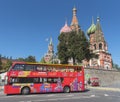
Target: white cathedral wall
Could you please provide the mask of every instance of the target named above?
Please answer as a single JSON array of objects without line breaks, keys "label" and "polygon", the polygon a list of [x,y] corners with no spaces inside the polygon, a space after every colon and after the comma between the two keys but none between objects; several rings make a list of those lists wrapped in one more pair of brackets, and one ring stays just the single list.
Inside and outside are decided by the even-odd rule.
[{"label": "white cathedral wall", "polygon": [[98,60],[97,63],[98,61],[98,66],[100,66],[100,59],[98,59]]},{"label": "white cathedral wall", "polygon": [[107,69],[112,69],[110,67],[110,63],[108,62],[104,62],[104,68]]},{"label": "white cathedral wall", "polygon": [[91,61],[91,60],[90,58],[89,65],[92,66]]}]

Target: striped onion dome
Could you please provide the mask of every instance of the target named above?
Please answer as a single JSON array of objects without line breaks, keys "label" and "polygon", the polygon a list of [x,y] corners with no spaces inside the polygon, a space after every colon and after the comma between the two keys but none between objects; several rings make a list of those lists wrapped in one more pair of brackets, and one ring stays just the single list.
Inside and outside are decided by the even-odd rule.
[{"label": "striped onion dome", "polygon": [[94,22],[92,18],[92,23],[88,30],[87,31],[88,36],[89,35],[95,32],[96,30],[96,24],[95,26]]},{"label": "striped onion dome", "polygon": [[60,31],[60,33],[64,33],[71,32],[73,30],[68,26],[67,21]]}]

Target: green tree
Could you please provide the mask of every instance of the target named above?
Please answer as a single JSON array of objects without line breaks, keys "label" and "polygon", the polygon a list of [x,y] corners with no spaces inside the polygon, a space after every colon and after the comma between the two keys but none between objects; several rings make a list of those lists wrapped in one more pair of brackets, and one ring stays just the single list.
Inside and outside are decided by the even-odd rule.
[{"label": "green tree", "polygon": [[42,57],[42,60],[41,58],[40,63],[46,63],[44,59],[44,57]]},{"label": "green tree", "polygon": [[36,62],[36,60],[35,56],[30,56],[32,55],[29,56],[26,58],[25,59],[26,62]]},{"label": "green tree", "polygon": [[120,66],[117,64],[113,63],[113,68],[119,70],[120,72]]},{"label": "green tree", "polygon": [[17,59],[18,61],[29,62],[36,62],[36,60],[35,56],[29,55],[27,58],[23,58],[21,57]]},{"label": "green tree", "polygon": [[7,60],[6,67],[5,68],[6,72],[10,67],[12,65],[12,61],[11,60]]},{"label": "green tree", "polygon": [[58,47],[57,45],[58,53],[58,57],[60,60],[62,64],[67,64],[68,62],[69,57],[68,48],[68,41],[69,33],[61,33],[58,38],[59,42]]},{"label": "green tree", "polygon": [[59,42],[58,47],[58,57],[61,61],[61,63],[68,63],[68,59],[71,58],[73,58],[73,64],[80,63],[81,63],[83,59],[85,59],[89,60],[91,57],[90,51],[89,48],[89,44],[88,40],[85,35],[83,31],[80,30],[79,32],[74,32],[76,31],[67,33],[61,33],[58,38]]},{"label": "green tree", "polygon": [[2,63],[1,54],[0,57],[0,70],[2,70]]},{"label": "green tree", "polygon": [[16,59],[19,61],[25,61],[25,58],[19,57],[21,58]]},{"label": "green tree", "polygon": [[8,70],[12,64],[12,60],[7,60],[7,62],[2,64],[3,70],[4,71],[8,71]]},{"label": "green tree", "polygon": [[77,34],[77,32],[73,32],[69,34],[68,45],[69,53],[69,57],[73,58],[73,64],[76,64],[76,59],[78,64],[79,63],[83,62],[81,61],[85,59],[89,60],[91,55],[90,56],[89,44],[88,40],[85,35],[83,31],[80,30]]}]

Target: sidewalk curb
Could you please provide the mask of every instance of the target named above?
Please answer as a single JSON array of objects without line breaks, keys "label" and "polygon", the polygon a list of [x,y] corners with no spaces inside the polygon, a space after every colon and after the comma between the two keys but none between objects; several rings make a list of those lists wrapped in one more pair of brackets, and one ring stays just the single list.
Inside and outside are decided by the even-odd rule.
[{"label": "sidewalk curb", "polygon": [[4,86],[0,86],[0,90],[3,90],[4,88]]},{"label": "sidewalk curb", "polygon": [[115,91],[120,92],[120,88],[115,88],[103,87],[88,87],[88,89],[96,89],[109,91]]}]

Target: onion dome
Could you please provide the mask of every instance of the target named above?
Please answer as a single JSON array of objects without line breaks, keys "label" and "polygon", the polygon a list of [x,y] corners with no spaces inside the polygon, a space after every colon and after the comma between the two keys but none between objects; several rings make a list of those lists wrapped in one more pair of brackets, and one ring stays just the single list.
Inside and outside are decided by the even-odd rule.
[{"label": "onion dome", "polygon": [[62,26],[62,30],[61,28],[60,33],[64,33],[71,32],[73,30],[67,25],[67,21],[64,26],[63,28]]},{"label": "onion dome", "polygon": [[87,31],[88,36],[89,35],[95,32],[96,30],[96,25],[95,25],[93,20],[92,19],[92,24],[91,25]]}]

